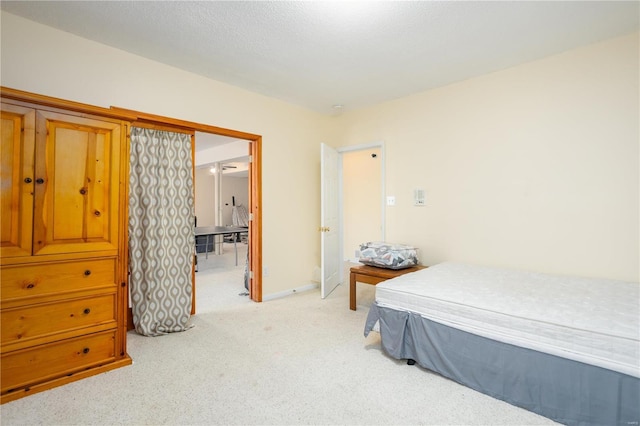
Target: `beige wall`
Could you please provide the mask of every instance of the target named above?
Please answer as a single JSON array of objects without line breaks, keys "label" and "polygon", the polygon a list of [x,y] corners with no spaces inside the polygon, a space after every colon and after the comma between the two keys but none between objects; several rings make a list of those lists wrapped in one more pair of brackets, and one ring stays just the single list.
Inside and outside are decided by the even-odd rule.
[{"label": "beige wall", "polygon": [[[362,150],[342,153],[343,197],[343,250],[344,258],[348,260],[356,260],[355,251],[359,249],[361,243],[381,240],[382,225],[381,184],[382,157],[380,147]],[[372,158],[371,154],[376,154],[376,158]]]},{"label": "beige wall", "polygon": [[[269,268],[269,276],[263,279],[263,296],[310,284],[315,268],[319,263],[319,236],[317,229],[319,222],[319,147],[321,142],[331,143],[338,140],[333,131],[335,120],[289,104],[208,79],[32,22],[1,11],[1,84],[7,87],[105,107],[115,106],[263,135],[263,265]],[[298,207],[294,210],[281,208],[293,204]],[[281,161],[283,155],[296,161]],[[295,185],[288,184],[292,176],[295,176]],[[295,262],[290,258],[295,247]]]},{"label": "beige wall", "polygon": [[196,168],[195,173],[195,214],[197,218],[197,222],[198,226],[215,226],[215,177],[209,172],[209,168]]},{"label": "beige wall", "polygon": [[[322,141],[336,147],[385,140],[387,194],[396,196],[397,206],[387,208],[387,239],[418,245],[423,264],[453,260],[568,274],[638,280],[639,258],[639,214],[638,33],[609,41],[332,118],[114,49],[1,12],[1,85],[8,87],[106,107],[116,106],[263,135],[263,264],[270,270],[262,285],[266,296],[308,284],[319,261],[319,146]],[[412,207],[412,192],[417,186],[426,189],[427,206]]]},{"label": "beige wall", "polygon": [[[203,168],[196,168],[195,177],[195,213],[198,219],[198,226],[216,226],[215,219],[215,180],[213,175],[209,171],[209,167]],[[237,177],[223,176],[222,181],[221,201],[222,205],[222,226],[233,226],[232,215],[233,206],[231,197],[235,197],[236,205],[243,205],[248,209],[248,178],[244,177]]]},{"label": "beige wall", "polygon": [[[347,114],[341,117],[344,145],[353,145],[384,139],[386,148],[386,194],[396,196],[397,206],[387,208],[387,240],[418,245],[423,264],[452,260],[549,272],[638,281],[639,266],[639,94],[638,33],[630,35]],[[426,207],[412,206],[412,190],[417,187],[426,189]]]},{"label": "beige wall", "polygon": [[223,176],[222,183],[222,212],[223,226],[229,226],[233,225],[232,215],[233,209],[233,197],[235,197],[236,206],[243,205],[248,211],[248,178],[238,177]]}]

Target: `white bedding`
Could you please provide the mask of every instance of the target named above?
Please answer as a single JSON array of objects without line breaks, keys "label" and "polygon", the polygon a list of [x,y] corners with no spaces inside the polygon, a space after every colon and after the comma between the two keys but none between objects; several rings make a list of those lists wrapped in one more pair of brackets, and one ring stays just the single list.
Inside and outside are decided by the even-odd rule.
[{"label": "white bedding", "polygon": [[602,367],[640,378],[640,287],[638,283],[550,275],[453,263],[442,263],[414,273],[406,274],[376,285],[376,302],[381,306],[418,313],[424,317],[439,323],[499,341]]}]

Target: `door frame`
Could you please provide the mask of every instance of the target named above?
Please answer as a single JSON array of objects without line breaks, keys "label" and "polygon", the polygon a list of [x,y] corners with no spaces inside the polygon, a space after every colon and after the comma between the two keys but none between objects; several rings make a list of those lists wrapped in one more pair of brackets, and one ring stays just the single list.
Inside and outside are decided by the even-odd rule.
[{"label": "door frame", "polygon": [[[165,130],[194,134],[196,131],[245,140],[249,142],[249,206],[250,219],[249,224],[249,298],[256,302],[262,302],[262,274],[256,272],[262,270],[262,136],[235,130],[177,119],[116,107],[110,107],[115,112],[131,115],[136,118],[131,122],[131,126],[153,127]],[[195,314],[195,268],[192,268],[192,306],[191,315]],[[192,141],[192,155],[193,171],[195,174],[195,145]]]},{"label": "door frame", "polygon": [[[386,154],[384,141],[377,141],[369,143],[342,147],[336,148],[339,156],[338,183],[338,198],[339,220],[339,233],[338,238],[340,242],[339,255],[342,262],[344,262],[344,218],[343,191],[344,181],[342,167],[343,169],[343,153],[368,150],[374,148],[380,148],[381,176],[380,188],[381,218],[381,240],[384,241],[386,234],[386,211],[385,200],[386,188],[385,184],[386,178],[386,169],[385,162]],[[345,280],[344,273],[344,268],[338,268],[339,274],[339,282],[343,284]],[[320,269],[320,274],[324,275],[324,271]],[[323,202],[321,199],[321,207]]]}]

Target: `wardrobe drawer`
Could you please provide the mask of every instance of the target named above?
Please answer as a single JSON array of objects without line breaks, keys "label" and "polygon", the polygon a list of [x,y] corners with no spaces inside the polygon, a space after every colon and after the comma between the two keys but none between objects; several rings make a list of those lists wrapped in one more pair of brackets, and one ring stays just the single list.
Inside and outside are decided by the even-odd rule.
[{"label": "wardrobe drawer", "polygon": [[12,390],[72,374],[76,372],[115,360],[115,331],[97,333],[18,351],[3,354],[1,360],[1,389],[2,395]]},{"label": "wardrobe drawer", "polygon": [[[43,343],[47,340],[64,333],[71,333],[68,337],[73,335],[74,330],[84,330],[88,327],[102,326],[106,328],[115,328],[116,324],[115,304],[116,294],[109,294],[80,299],[28,306],[4,310],[0,313],[2,334],[1,340],[4,352],[14,348],[7,348],[6,345],[21,345]],[[34,342],[34,340],[44,340],[41,342]]]},{"label": "wardrobe drawer", "polygon": [[52,264],[45,264],[6,266],[2,267],[1,276],[1,294],[3,302],[13,299],[62,293],[110,285],[115,286],[115,279],[116,261],[113,257],[109,259],[87,260],[80,260],[72,262],[63,262]]}]

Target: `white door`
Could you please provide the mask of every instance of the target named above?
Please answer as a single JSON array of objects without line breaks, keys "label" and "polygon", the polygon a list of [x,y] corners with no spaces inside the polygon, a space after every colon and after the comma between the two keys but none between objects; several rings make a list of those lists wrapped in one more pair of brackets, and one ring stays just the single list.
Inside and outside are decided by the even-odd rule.
[{"label": "white door", "polygon": [[320,226],[321,236],[321,297],[326,298],[340,282],[340,264],[339,217],[339,164],[340,156],[336,150],[324,144],[321,144],[321,222]]}]

